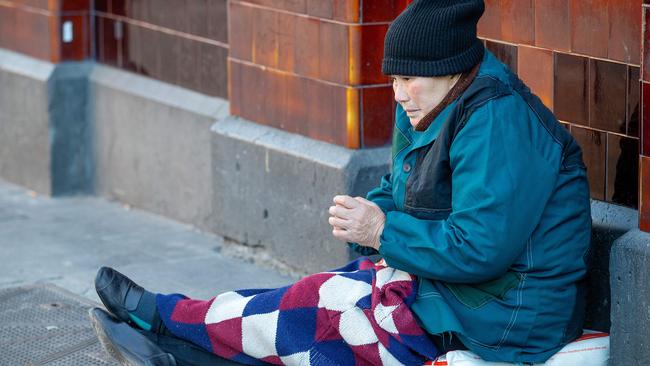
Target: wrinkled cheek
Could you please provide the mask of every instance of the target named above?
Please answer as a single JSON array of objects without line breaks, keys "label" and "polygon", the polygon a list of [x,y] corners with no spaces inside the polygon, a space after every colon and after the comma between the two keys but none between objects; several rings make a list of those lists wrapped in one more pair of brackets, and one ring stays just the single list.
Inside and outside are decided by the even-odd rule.
[{"label": "wrinkled cheek", "polygon": [[414,99],[416,99],[419,95],[421,91],[421,89],[419,86],[413,85],[408,90],[410,96]]},{"label": "wrinkled cheek", "polygon": [[411,100],[416,103],[418,108],[421,108],[420,104],[421,102],[420,98],[421,88],[417,86],[413,85],[415,86],[411,86],[408,90],[408,93]]}]

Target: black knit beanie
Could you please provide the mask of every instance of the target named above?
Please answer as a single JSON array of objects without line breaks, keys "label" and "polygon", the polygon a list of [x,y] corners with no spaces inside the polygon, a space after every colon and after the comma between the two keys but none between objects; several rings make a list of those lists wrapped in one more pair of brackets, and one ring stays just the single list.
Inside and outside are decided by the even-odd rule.
[{"label": "black knit beanie", "polygon": [[420,76],[439,76],[457,74],[469,70],[483,58],[484,46],[477,36],[476,25],[484,10],[483,0],[415,0],[393,21],[386,34],[384,44],[384,56],[382,64],[382,72],[387,75]]}]

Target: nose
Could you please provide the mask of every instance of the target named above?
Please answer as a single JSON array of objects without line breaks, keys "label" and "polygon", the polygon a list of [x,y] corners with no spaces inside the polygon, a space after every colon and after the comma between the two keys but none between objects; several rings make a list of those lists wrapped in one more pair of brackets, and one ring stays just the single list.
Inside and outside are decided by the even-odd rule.
[{"label": "nose", "polygon": [[401,103],[408,102],[410,99],[407,92],[406,93],[406,88],[398,82],[395,82],[393,86],[394,92],[394,98],[396,102]]}]

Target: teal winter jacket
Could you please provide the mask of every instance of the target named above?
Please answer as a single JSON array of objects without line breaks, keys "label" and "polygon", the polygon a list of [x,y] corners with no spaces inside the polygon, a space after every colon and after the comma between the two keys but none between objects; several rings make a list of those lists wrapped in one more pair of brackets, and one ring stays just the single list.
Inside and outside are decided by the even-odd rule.
[{"label": "teal winter jacket", "polygon": [[[419,276],[418,296],[411,308],[429,334],[456,336],[470,349],[486,360],[512,362],[544,362],[565,344],[581,334],[584,315],[584,278],[586,270],[585,258],[590,242],[591,221],[588,183],[580,149],[568,132],[529,90],[526,86],[487,50],[474,82],[457,99],[443,110],[425,131],[414,131],[401,107],[397,106],[391,173],[383,177],[380,186],[368,193],[367,198],[380,206],[387,216],[379,253],[390,266]],[[367,254],[367,249],[353,244],[356,249]]]}]

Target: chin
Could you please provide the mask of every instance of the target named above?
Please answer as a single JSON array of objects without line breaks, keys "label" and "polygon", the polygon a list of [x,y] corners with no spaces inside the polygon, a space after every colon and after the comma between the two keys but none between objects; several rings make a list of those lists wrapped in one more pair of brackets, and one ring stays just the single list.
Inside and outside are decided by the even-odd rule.
[{"label": "chin", "polygon": [[410,123],[412,126],[413,127],[414,127],[419,123],[420,119],[421,118],[410,118],[409,116]]}]

